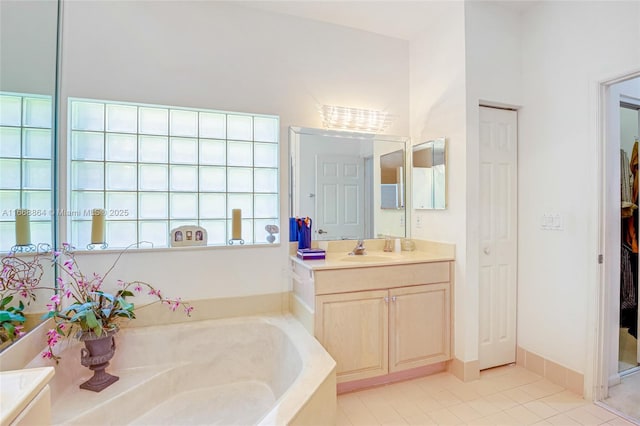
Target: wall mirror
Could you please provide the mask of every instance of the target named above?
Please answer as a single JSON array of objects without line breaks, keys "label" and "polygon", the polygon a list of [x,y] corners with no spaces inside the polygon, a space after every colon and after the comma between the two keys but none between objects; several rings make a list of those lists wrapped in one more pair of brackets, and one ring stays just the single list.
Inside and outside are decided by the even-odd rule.
[{"label": "wall mirror", "polygon": [[446,142],[444,137],[415,145],[412,149],[412,201],[414,209],[446,209],[447,204],[446,159]]},{"label": "wall mirror", "polygon": [[326,240],[380,238],[387,235],[402,237],[406,236],[405,188],[406,184],[405,168],[406,148],[409,138],[307,128],[291,127],[289,136],[290,158],[290,216],[312,217],[313,240]]},{"label": "wall mirror", "polygon": [[[53,189],[55,162],[55,142],[56,138],[55,107],[57,103],[57,71],[59,1],[30,1],[4,0],[0,3],[0,254],[4,255],[16,245],[16,209],[26,210],[29,221],[29,242],[35,246],[42,242],[54,247],[54,234],[55,210]],[[25,332],[37,325],[51,294],[37,294],[38,299],[25,308],[24,314],[27,320],[24,326]],[[52,268],[46,268],[42,282],[54,283]],[[18,305],[19,297],[15,296],[11,304]],[[12,341],[7,341],[0,349],[7,347]]]}]

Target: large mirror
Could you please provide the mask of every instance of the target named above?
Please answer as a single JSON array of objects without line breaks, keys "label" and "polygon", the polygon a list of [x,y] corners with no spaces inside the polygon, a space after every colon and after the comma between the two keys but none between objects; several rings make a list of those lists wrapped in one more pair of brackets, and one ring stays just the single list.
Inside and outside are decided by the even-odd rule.
[{"label": "large mirror", "polygon": [[447,190],[446,173],[446,142],[444,137],[433,140],[412,146],[412,201],[414,209],[445,209],[447,204],[447,199],[446,194]]},{"label": "large mirror", "polygon": [[295,127],[290,130],[290,216],[311,217],[313,239],[326,240],[381,238],[385,236],[406,237],[405,186],[405,161],[408,138]]},{"label": "large mirror", "polygon": [[[1,0],[0,5],[0,255],[4,257],[10,250],[21,251],[35,250],[39,243],[54,246],[54,230],[55,210],[53,189],[55,161],[55,108],[57,101],[57,73],[59,2],[54,0]],[[50,296],[49,290],[46,294],[37,293],[37,299],[26,306],[23,313],[27,320],[21,326],[26,333],[39,322]],[[52,268],[45,268],[42,284],[51,287],[54,282]],[[15,294],[13,300],[0,311],[19,305],[20,296]],[[3,284],[0,288],[2,299],[12,292]],[[16,255],[27,261],[32,258],[29,253]],[[12,343],[10,339],[0,346],[0,351]],[[17,217],[21,223],[16,226]]]}]

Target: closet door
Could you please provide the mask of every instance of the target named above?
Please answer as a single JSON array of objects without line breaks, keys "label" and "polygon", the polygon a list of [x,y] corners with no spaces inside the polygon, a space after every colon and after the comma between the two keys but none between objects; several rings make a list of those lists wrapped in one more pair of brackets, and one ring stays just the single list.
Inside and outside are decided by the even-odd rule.
[{"label": "closet door", "polygon": [[484,369],[515,362],[516,356],[516,341],[517,235],[517,111],[480,107],[480,274],[480,306],[479,359],[480,369]]}]

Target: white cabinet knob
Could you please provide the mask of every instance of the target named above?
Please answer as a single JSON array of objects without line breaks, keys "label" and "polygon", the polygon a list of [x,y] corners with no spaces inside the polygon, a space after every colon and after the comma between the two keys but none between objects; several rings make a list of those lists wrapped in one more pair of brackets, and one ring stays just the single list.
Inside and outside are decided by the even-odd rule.
[{"label": "white cabinet knob", "polygon": [[485,247],[483,251],[485,253],[483,254],[489,255],[490,253],[490,249],[487,247]]}]

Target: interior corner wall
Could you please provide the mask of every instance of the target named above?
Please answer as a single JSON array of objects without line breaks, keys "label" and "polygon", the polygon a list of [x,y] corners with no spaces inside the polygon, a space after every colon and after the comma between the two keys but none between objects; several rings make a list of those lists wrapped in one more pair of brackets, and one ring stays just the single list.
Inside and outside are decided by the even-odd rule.
[{"label": "interior corner wall", "polygon": [[[466,150],[465,105],[464,8],[463,2],[434,3],[434,15],[425,18],[425,31],[410,42],[410,116],[412,145],[440,137],[446,136],[448,193],[446,210],[411,210],[411,237],[453,243],[456,247],[454,305],[454,357],[466,362],[477,359],[477,348],[466,344],[466,331],[477,327],[477,318],[469,314],[468,288],[466,281],[466,200]],[[420,187],[411,189],[419,192]]]},{"label": "interior corner wall", "polygon": [[[321,22],[268,12],[228,2],[179,1],[159,2],[117,2],[100,0],[91,2],[65,1],[63,9],[62,97],[60,140],[66,141],[67,97],[77,97],[280,115],[280,239],[288,240],[288,126],[322,127],[316,106],[326,104],[385,110],[396,118],[388,134],[408,135],[409,128],[409,42],[402,40]],[[148,280],[170,295],[191,299],[243,296],[287,291],[288,243],[277,247],[232,247],[201,250],[170,250],[131,254],[123,265],[123,277]],[[87,254],[78,259],[87,263],[87,270],[101,272],[113,257],[107,254]],[[59,187],[67,188],[64,176]],[[67,158],[64,150],[59,157]]]},{"label": "interior corner wall", "polygon": [[[599,153],[599,83],[640,69],[640,2],[598,2],[578,1],[574,2],[540,2],[523,15],[522,32],[523,107],[519,114],[519,238],[518,339],[520,347],[585,375],[585,392],[589,396],[591,335],[596,328],[594,301],[599,290],[599,269],[597,263],[599,226],[598,221]],[[540,223],[543,213],[561,214],[563,228],[558,231],[541,230]]]},{"label": "interior corner wall", "polygon": [[[479,266],[480,258],[479,211],[480,207],[479,126],[479,105],[483,104],[517,107],[522,104],[522,86],[520,16],[517,10],[492,3],[468,1],[465,5],[465,50],[466,72],[466,242],[467,292],[464,296],[468,299],[467,314],[480,319],[480,289]],[[478,359],[479,339],[479,327],[469,327],[465,332],[470,355],[475,347],[475,359]]]}]

